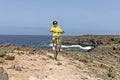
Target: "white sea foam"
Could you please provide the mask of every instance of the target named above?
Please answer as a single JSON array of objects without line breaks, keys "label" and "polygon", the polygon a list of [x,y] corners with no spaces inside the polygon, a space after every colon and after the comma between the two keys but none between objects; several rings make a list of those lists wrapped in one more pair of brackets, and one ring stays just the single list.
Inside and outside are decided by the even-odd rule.
[{"label": "white sea foam", "polygon": [[[62,48],[78,48],[82,49],[89,50],[93,48],[92,46],[88,46],[84,47],[79,45],[61,45]],[[54,45],[50,44],[48,45],[52,47]]]}]

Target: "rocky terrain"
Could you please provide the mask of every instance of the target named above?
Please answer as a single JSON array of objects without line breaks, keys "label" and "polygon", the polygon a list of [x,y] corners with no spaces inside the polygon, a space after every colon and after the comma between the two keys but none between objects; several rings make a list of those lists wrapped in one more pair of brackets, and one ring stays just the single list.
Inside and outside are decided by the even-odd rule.
[{"label": "rocky terrain", "polygon": [[84,36],[79,36],[72,38],[67,38],[62,41],[62,44],[69,45],[71,45],[76,44],[74,45],[78,44],[76,45],[89,46],[95,46],[95,47],[100,45],[113,44],[120,44],[120,35],[82,35]]},{"label": "rocky terrain", "polygon": [[[2,44],[4,45],[0,45],[0,69],[4,70],[4,72],[2,71],[0,71],[0,80],[103,80],[94,76],[96,75],[87,73],[85,72],[88,71],[86,65],[84,63],[77,61],[79,60],[75,60],[72,58],[68,57],[68,58],[63,56],[62,54],[66,54],[66,51],[60,52],[58,58],[58,60],[56,60],[53,58],[53,54],[54,52],[50,50],[43,50],[32,48],[25,46],[14,46],[10,44]],[[81,68],[81,69],[78,67],[76,66],[80,66]]]},{"label": "rocky terrain", "polygon": [[[59,60],[54,60],[53,55],[54,51],[50,50],[43,50],[29,47],[25,46],[16,46],[9,44],[1,44],[0,47],[0,80],[120,80],[120,40],[119,36],[115,36],[112,38],[111,36],[107,36],[107,38],[106,38],[102,36],[98,37],[97,35],[96,39],[94,38],[97,43],[94,49],[88,52],[76,51],[63,51],[59,52],[58,59]],[[85,41],[84,44],[84,45],[88,45],[89,43],[89,37],[85,39],[87,40],[82,40]],[[70,43],[64,43],[68,45]],[[72,41],[73,39],[72,40],[68,39],[65,39]],[[75,39],[79,38],[80,39],[79,37],[75,38]],[[88,39],[88,43],[87,41]]]},{"label": "rocky terrain", "polygon": [[[88,72],[86,73],[95,74],[95,76],[100,78],[104,80],[120,80],[120,45],[116,44],[111,44],[113,45],[103,45],[99,46],[93,50],[89,52],[82,52],[84,53],[78,52],[68,52],[65,54],[62,55],[66,57],[70,57],[74,60],[79,60],[77,61],[81,62],[87,66]],[[80,66],[76,66],[80,69],[82,68]]]},{"label": "rocky terrain", "polygon": [[73,38],[71,38],[63,40],[63,44],[69,45],[74,44],[76,44],[86,46],[92,46],[96,47],[94,49],[87,52],[79,53],[81,52],[69,52],[69,55],[67,57],[69,56],[70,57],[81,62],[82,62],[87,65],[89,69],[90,69],[92,73],[96,74],[97,77],[100,77],[105,80],[120,80],[120,36],[118,35],[113,35],[109,36],[105,35],[86,35],[84,36],[80,36]]}]

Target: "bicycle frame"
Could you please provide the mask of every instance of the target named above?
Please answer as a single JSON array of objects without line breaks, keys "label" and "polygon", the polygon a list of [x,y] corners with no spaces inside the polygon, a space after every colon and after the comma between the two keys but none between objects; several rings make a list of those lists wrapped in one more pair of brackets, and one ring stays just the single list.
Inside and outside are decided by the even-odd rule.
[{"label": "bicycle frame", "polygon": [[60,37],[55,37],[54,44],[55,42],[55,49],[54,58],[57,59],[58,52],[60,51],[61,45],[61,41]]}]

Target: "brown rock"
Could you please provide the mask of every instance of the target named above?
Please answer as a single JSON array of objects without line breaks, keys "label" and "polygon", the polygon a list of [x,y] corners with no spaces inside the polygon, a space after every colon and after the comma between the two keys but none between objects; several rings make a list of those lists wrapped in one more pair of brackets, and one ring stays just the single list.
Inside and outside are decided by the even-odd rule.
[{"label": "brown rock", "polygon": [[5,58],[5,60],[15,60],[15,56],[6,55]]},{"label": "brown rock", "polygon": [[8,68],[6,69],[15,69],[15,65],[12,65]]},{"label": "brown rock", "polygon": [[22,67],[18,66],[16,66],[15,69],[17,71],[22,71]]},{"label": "brown rock", "polygon": [[2,44],[1,47],[8,47],[12,45],[9,43],[5,43],[7,44]]},{"label": "brown rock", "polygon": [[4,71],[3,67],[0,67],[0,73],[3,73]]},{"label": "brown rock", "polygon": [[4,57],[6,55],[5,51],[1,51],[0,53],[0,57]]},{"label": "brown rock", "polygon": [[113,72],[109,72],[108,75],[108,77],[115,78],[115,73]]},{"label": "brown rock", "polygon": [[63,64],[61,62],[57,62],[58,67],[59,66]]},{"label": "brown rock", "polygon": [[0,67],[0,80],[9,80],[8,75],[7,73],[4,73],[4,71],[3,67]]},{"label": "brown rock", "polygon": [[79,36],[72,38],[63,39],[62,42],[62,44],[68,45],[72,45],[76,44],[74,45],[78,44],[76,45],[87,46],[92,46],[96,47],[100,45],[113,44],[114,43],[115,44],[119,44],[120,38],[120,36],[118,35],[82,35],[84,36]]},{"label": "brown rock", "polygon": [[5,62],[3,58],[0,57],[0,63],[4,63]]}]

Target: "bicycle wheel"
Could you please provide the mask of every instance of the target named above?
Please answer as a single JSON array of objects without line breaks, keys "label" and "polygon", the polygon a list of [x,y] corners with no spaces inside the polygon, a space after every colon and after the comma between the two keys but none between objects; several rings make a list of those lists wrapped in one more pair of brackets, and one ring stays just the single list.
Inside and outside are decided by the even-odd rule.
[{"label": "bicycle wheel", "polygon": [[60,53],[61,49],[61,38],[59,38],[58,42],[59,40],[58,44],[59,42],[58,46],[58,50]]},{"label": "bicycle wheel", "polygon": [[54,58],[57,59],[58,51],[56,50],[54,54]]},{"label": "bicycle wheel", "polygon": [[55,38],[55,45],[56,43],[55,48],[54,58],[57,59],[58,52],[59,48],[58,38]]}]

